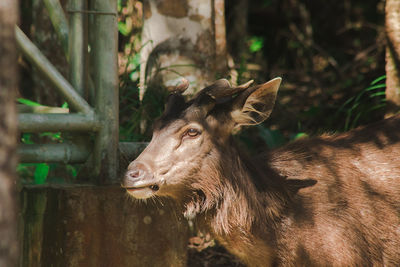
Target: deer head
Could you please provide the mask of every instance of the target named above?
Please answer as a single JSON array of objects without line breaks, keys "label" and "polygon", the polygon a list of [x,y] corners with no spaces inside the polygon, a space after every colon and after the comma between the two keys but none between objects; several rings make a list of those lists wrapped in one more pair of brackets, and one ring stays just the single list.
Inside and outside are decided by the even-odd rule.
[{"label": "deer head", "polygon": [[227,80],[222,79],[201,90],[193,99],[186,102],[182,94],[188,87],[187,80],[178,86],[168,98],[165,110],[162,116],[155,122],[152,140],[143,152],[129,165],[123,181],[123,186],[131,196],[140,199],[144,199],[156,196],[166,196],[178,199],[187,197],[195,190],[199,177],[208,176],[212,184],[213,174],[221,169],[219,158],[223,157],[230,140],[231,133],[234,129],[243,125],[256,125],[266,120],[271,113],[282,78],[276,78],[266,83],[255,86],[250,86],[253,81],[233,88]]}]

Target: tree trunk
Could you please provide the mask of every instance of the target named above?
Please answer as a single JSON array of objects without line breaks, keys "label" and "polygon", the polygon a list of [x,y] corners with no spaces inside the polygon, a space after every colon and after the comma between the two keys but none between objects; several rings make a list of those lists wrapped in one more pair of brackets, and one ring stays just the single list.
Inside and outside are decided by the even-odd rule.
[{"label": "tree trunk", "polygon": [[387,89],[386,87],[387,109],[387,116],[390,116],[394,114],[399,111],[400,105],[400,1],[396,0],[386,0],[386,4],[385,11],[386,15],[385,20],[385,24],[387,40],[386,57],[386,73],[387,77],[386,81]]},{"label": "tree trunk", "polygon": [[143,4],[144,22],[143,21],[142,39],[143,47],[141,51],[142,64],[141,69],[141,84],[140,99],[144,97],[146,87],[150,89],[149,84],[157,84],[168,88],[177,85],[183,76],[190,82],[190,88],[185,92],[190,94],[194,93],[219,77],[224,77],[227,73],[225,26],[224,0],[201,0],[196,2],[187,0],[166,0],[162,1],[152,0],[144,0]]},{"label": "tree trunk", "polygon": [[150,136],[151,132],[148,121],[160,116],[160,106],[162,106],[170,90],[180,83],[183,77],[189,81],[191,86],[184,93],[192,95],[216,79],[227,76],[227,68],[224,0],[200,0],[196,1],[182,0],[143,0],[143,20],[140,79],[140,99],[142,103],[143,113],[140,128],[142,133]]},{"label": "tree trunk", "polygon": [[0,7],[0,107],[0,266],[17,266],[18,254],[16,197],[15,186],[16,176],[15,172],[16,166],[16,139],[17,133],[15,99],[15,90],[17,85],[16,68],[17,57],[16,56],[16,46],[14,34],[14,28],[17,21],[17,7],[18,1],[12,0],[1,0]]}]

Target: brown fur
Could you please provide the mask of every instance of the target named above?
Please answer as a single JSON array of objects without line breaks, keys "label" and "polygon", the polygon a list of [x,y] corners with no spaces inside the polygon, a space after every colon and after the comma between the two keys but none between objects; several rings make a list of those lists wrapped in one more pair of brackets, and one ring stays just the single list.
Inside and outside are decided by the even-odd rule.
[{"label": "brown fur", "polygon": [[239,94],[228,97],[216,86],[207,87],[193,100],[186,102],[180,94],[174,94],[170,99],[165,113],[155,125],[152,141],[139,157],[129,165],[123,184],[130,194],[138,199],[161,196],[173,198],[179,205],[185,216],[197,221],[211,232],[219,242],[249,266],[400,266],[400,116],[343,134],[298,140],[282,148],[250,158],[235,145],[231,133],[235,127],[260,123],[270,114],[281,79],[277,78],[262,85],[248,88],[227,88]]},{"label": "brown fur", "polygon": [[[205,193],[206,203],[201,203],[202,199],[195,199],[187,205],[186,215],[193,217],[190,213],[207,211],[205,218],[201,217],[217,238],[226,248],[250,266],[398,266],[400,260],[400,116],[362,129],[355,130],[345,134],[300,140],[287,146],[260,156],[250,161],[232,144],[218,150],[221,154],[215,155],[211,162],[218,162],[220,166],[204,164],[200,172],[202,174],[195,187]],[[300,186],[303,180],[306,188],[297,190],[292,187]],[[315,185],[307,186],[309,179],[316,181]]]}]

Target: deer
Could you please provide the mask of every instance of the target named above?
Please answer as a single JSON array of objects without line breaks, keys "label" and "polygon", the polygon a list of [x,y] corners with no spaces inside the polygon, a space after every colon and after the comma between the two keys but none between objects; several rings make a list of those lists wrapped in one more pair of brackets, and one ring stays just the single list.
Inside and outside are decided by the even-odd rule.
[{"label": "deer", "polygon": [[137,158],[130,163],[123,178],[122,185],[129,195],[137,199],[165,197],[173,200],[178,210],[187,218],[195,221],[210,232],[217,241],[247,266],[400,266],[400,117],[396,116],[379,122],[344,133],[298,139],[284,146],[251,156],[231,136],[239,127],[256,125],[267,119],[272,111],[282,79],[278,77],[260,85],[252,85],[253,81],[234,87],[225,79],[218,80],[200,91],[190,100],[185,100],[184,92],[188,86],[188,81],[178,85],[168,97],[164,112],[154,124],[153,136],[149,144]]}]

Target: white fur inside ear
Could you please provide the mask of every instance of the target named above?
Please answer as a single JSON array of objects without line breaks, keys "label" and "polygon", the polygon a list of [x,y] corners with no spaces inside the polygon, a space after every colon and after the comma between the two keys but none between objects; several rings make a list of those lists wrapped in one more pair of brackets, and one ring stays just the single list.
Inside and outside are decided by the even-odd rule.
[{"label": "white fur inside ear", "polygon": [[253,125],[258,124],[262,122],[269,117],[272,111],[275,101],[278,90],[282,79],[280,77],[273,79],[268,82],[261,85],[252,93],[249,96],[246,100],[245,103],[241,109],[236,109],[231,112],[231,117],[237,124],[242,125]]},{"label": "white fur inside ear", "polygon": [[243,110],[236,110],[230,113],[233,119],[233,120],[239,124],[244,125],[252,125],[260,123],[256,120],[257,116],[258,118],[262,118],[262,120],[264,120],[268,117],[269,113],[267,114],[266,114],[255,108],[255,104],[264,104],[260,99],[250,96],[247,100],[245,106],[241,109]]}]

